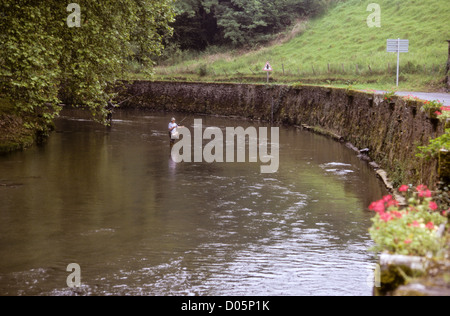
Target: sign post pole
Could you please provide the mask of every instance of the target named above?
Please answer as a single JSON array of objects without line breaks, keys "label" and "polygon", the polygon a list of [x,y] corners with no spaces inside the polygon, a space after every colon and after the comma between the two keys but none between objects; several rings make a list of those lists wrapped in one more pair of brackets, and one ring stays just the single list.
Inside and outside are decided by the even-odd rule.
[{"label": "sign post pole", "polygon": [[269,62],[268,61],[263,69],[263,72],[264,70],[267,74],[267,83],[271,82],[270,81],[270,72],[274,71],[273,70]]},{"label": "sign post pole", "polygon": [[448,60],[446,70],[446,78],[447,88],[450,93],[450,40],[447,40],[447,41],[449,44],[449,49]]},{"label": "sign post pole", "polygon": [[397,67],[396,82],[397,88],[399,85],[399,81],[400,61],[400,53],[405,53],[409,52],[409,41],[407,40],[401,40],[399,37],[397,40],[389,39],[387,41],[387,52],[393,52],[397,53]]},{"label": "sign post pole", "polygon": [[400,38],[398,38],[398,42],[397,55],[397,76],[396,85],[398,88],[399,84],[399,72],[400,68],[399,70],[400,58]]}]

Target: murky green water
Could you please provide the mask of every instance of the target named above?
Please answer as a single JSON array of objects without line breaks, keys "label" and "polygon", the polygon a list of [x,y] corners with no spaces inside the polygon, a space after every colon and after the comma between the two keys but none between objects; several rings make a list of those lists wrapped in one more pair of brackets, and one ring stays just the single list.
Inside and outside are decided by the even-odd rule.
[{"label": "murky green water", "polygon": [[[109,130],[83,119],[64,117],[57,121],[57,130],[44,146],[0,157],[0,295],[270,295],[372,295],[371,280],[375,261],[368,249],[372,244],[368,234],[371,214],[365,211],[368,204],[385,194],[383,186],[365,163],[360,161],[351,150],[327,138],[292,128],[280,128],[280,168],[277,174],[261,174],[259,163],[175,163],[171,160],[167,128],[171,115],[146,112],[123,112],[115,114],[113,127]],[[202,118],[204,126],[231,127],[261,125],[234,119],[189,116],[183,124],[191,128],[194,118]],[[81,270],[81,287],[76,292],[67,287],[66,280],[70,273],[65,270],[70,263],[79,263]]]}]

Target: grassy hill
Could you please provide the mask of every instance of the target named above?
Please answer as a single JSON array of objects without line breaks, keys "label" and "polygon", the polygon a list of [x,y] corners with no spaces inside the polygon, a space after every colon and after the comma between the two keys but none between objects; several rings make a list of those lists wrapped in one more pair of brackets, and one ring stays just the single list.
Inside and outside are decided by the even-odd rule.
[{"label": "grassy hill", "polygon": [[168,65],[157,67],[156,71],[158,79],[167,79],[172,78],[198,80],[261,81],[265,80],[265,74],[261,71],[266,62],[270,62],[274,69],[272,79],[277,82],[294,82],[336,84],[388,89],[395,85],[395,77],[397,57],[395,53],[386,53],[386,40],[400,38],[410,40],[410,52],[401,54],[400,61],[400,89],[438,90],[442,85],[448,53],[448,44],[445,40],[450,40],[450,8],[448,0],[376,0],[381,7],[381,27],[370,28],[366,23],[371,12],[367,11],[367,6],[375,0],[349,0],[339,2],[321,16],[309,21],[301,22],[290,32],[285,33],[285,40],[279,40],[253,51],[229,51],[213,54],[207,54]]}]

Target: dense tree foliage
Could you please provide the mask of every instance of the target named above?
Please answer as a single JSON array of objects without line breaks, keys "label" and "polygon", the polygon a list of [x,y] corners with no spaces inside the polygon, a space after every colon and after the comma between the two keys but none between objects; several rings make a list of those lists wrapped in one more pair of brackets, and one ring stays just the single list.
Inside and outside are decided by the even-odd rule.
[{"label": "dense tree foliage", "polygon": [[80,8],[79,27],[68,27],[68,16],[73,13],[67,9],[68,3],[57,0],[1,0],[0,8],[0,97],[14,103],[19,112],[33,119],[28,121],[28,126],[36,128],[49,122],[60,112],[60,102],[89,109],[95,118],[102,122],[106,114],[105,105],[114,95],[108,91],[107,85],[115,82],[118,78],[124,79],[134,61],[150,71],[153,61],[162,51],[166,43],[184,49],[202,50],[211,45],[226,45],[239,46],[258,43],[266,40],[290,24],[297,18],[317,14],[330,0],[116,0],[102,1],[80,0],[74,1]]},{"label": "dense tree foliage", "polygon": [[254,44],[268,40],[275,34],[293,23],[296,18],[315,15],[319,13],[332,1],[328,0],[176,0],[177,16],[176,21],[173,25],[175,34],[173,42],[178,44],[181,49],[188,49],[201,50],[210,45],[231,45],[237,47],[244,45]]},{"label": "dense tree foliage", "polygon": [[117,78],[123,79],[129,61],[136,59],[142,64],[151,65],[151,57],[160,54],[162,49],[162,36],[172,33],[169,23],[173,21],[174,14],[172,0],[132,0],[100,1],[80,0],[76,1],[80,9],[80,27],[70,27],[67,20],[72,11],[67,10],[68,3],[57,0],[36,1],[30,0],[2,0],[0,4],[0,96],[13,102],[18,110],[31,118],[40,118],[28,123],[32,127],[36,128],[50,122],[54,116],[58,114],[61,96],[72,105],[89,109],[95,118],[101,121],[106,117],[105,104],[113,97],[106,88],[109,83],[114,83]]}]

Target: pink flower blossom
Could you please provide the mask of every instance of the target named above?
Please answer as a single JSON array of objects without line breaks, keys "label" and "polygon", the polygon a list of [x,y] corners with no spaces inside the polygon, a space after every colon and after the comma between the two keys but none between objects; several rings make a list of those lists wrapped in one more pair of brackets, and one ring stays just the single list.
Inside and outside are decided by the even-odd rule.
[{"label": "pink flower blossom", "polygon": [[380,213],[380,214],[385,212],[385,205],[383,200],[379,200],[381,201],[373,202],[369,207],[369,209],[378,213]]},{"label": "pink flower blossom", "polygon": [[412,240],[408,239],[403,242],[406,244],[411,244],[412,242]]},{"label": "pink flower blossom", "polygon": [[432,201],[429,203],[429,208],[434,211],[435,211],[439,208],[438,207],[437,203],[436,203]]},{"label": "pink flower blossom", "polygon": [[433,223],[432,222],[428,222],[430,223],[426,224],[426,228],[431,229],[429,230],[433,230],[435,227]]},{"label": "pink flower blossom", "polygon": [[422,191],[428,189],[427,186],[423,185],[420,185],[416,187],[417,191]]},{"label": "pink flower blossom", "polygon": [[395,206],[393,207],[397,207],[399,206],[399,202],[395,200],[390,200],[392,201],[387,202],[387,206],[390,207]]},{"label": "pink flower blossom", "polygon": [[419,193],[419,197],[424,197],[428,198],[432,197],[432,194],[430,190],[426,189],[427,190],[421,191]]},{"label": "pink flower blossom", "polygon": [[417,189],[419,196],[419,197],[423,197],[430,198],[432,195],[431,191],[429,190],[427,186],[423,185],[419,185],[417,188]]},{"label": "pink flower blossom", "polygon": [[416,221],[412,222],[414,223],[409,224],[410,227],[417,227],[415,228],[420,227],[420,224]]},{"label": "pink flower blossom", "polygon": [[399,192],[407,192],[409,188],[410,187],[406,185],[403,185],[399,188]]},{"label": "pink flower blossom", "polygon": [[391,214],[387,213],[384,213],[380,215],[380,219],[383,221],[388,222],[392,220],[393,218]]}]

